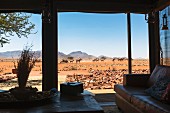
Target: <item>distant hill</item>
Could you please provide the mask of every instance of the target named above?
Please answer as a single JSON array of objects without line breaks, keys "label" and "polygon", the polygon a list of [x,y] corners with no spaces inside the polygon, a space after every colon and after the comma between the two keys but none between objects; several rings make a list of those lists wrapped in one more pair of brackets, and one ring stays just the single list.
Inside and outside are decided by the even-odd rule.
[{"label": "distant hill", "polygon": [[[19,58],[22,51],[20,50],[16,51],[12,51],[0,52],[0,58]],[[41,51],[35,51],[34,50],[35,54],[40,55],[40,58],[42,56],[41,53],[42,55]]]},{"label": "distant hill", "polygon": [[[95,58],[99,58],[104,57],[103,56],[104,55],[102,55],[98,57],[91,55],[88,54],[84,52],[80,51],[76,51],[72,52],[68,54],[66,54],[62,52],[58,52],[58,60],[67,59],[69,57],[74,57],[76,60],[78,58],[82,58],[84,60],[91,60]],[[0,52],[0,58],[19,58],[20,55],[22,51],[20,50],[16,51],[18,50],[14,51],[12,51]],[[40,54],[40,56],[42,56],[42,52],[40,51],[35,51],[36,54]],[[108,59],[110,59],[110,57],[104,56]]]},{"label": "distant hill", "polygon": [[64,59],[66,59],[70,56],[68,55],[67,55],[61,52],[58,52],[58,58],[59,60]]},{"label": "distant hill", "polygon": [[0,58],[18,58],[21,53],[21,51],[19,50],[17,51],[12,51],[0,52]]},{"label": "distant hill", "polygon": [[[91,55],[89,55],[86,53],[79,51],[75,51],[77,52],[71,52],[71,53],[67,55],[61,52],[58,52],[58,58],[61,59],[66,59],[71,56],[75,58],[84,58],[82,59],[86,58],[84,59],[93,58],[95,57]],[[20,50],[15,50],[17,51],[12,51],[0,52],[0,58],[18,58],[20,55],[22,51]],[[41,51],[36,51],[35,50],[36,54],[40,54],[41,55],[42,54]]]},{"label": "distant hill", "polygon": [[96,58],[96,57],[92,55],[88,55],[87,53],[79,51],[74,51],[76,52],[72,52],[69,54],[68,55],[73,57],[76,58],[81,58],[85,60],[90,60]]}]

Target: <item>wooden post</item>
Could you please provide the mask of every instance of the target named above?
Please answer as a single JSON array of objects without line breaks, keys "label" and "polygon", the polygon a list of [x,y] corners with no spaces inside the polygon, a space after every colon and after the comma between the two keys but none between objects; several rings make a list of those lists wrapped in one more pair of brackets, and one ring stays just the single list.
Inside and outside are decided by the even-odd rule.
[{"label": "wooden post", "polygon": [[131,53],[131,22],[130,13],[127,13],[127,26],[128,40],[128,73],[131,74],[132,72],[132,63],[131,58],[132,60]]},{"label": "wooden post", "polygon": [[149,37],[149,62],[150,68],[150,72],[151,74],[157,64],[160,64],[160,35],[159,31],[160,33],[159,28],[159,12],[156,12],[155,17],[156,18],[155,21],[156,19],[155,23],[148,23]]},{"label": "wooden post", "polygon": [[[52,88],[58,88],[57,83],[58,85],[57,68],[57,38],[57,15],[54,9],[54,0],[48,0],[44,1],[49,3],[50,18],[51,23],[44,21],[42,21],[42,70],[43,74],[42,89],[45,90],[50,90]],[[46,14],[45,14],[43,18],[48,18]]]}]

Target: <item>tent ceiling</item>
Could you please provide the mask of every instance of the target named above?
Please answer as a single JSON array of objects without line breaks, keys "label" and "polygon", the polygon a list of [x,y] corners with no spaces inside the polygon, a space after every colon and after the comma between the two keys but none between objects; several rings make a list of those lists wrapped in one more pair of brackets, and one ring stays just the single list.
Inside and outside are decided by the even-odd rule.
[{"label": "tent ceiling", "polygon": [[[107,13],[129,13],[127,12],[134,13],[148,13],[152,10],[156,10],[157,11],[161,10],[167,6],[170,5],[170,0],[54,0],[54,8],[56,11],[63,12],[88,12]],[[0,9],[1,12],[19,11],[23,11],[35,13],[40,13],[42,9],[42,4],[44,0],[1,0]]]},{"label": "tent ceiling", "polygon": [[113,13],[125,13],[129,12],[138,13],[144,13],[149,12],[152,7],[152,2],[144,0],[57,0],[56,4],[58,7],[58,11],[75,11],[90,12],[94,12]]}]

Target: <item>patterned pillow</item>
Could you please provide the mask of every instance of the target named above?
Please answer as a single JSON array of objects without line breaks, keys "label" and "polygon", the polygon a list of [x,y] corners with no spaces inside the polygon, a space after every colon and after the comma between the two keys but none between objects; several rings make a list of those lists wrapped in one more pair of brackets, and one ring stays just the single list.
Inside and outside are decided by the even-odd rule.
[{"label": "patterned pillow", "polygon": [[147,93],[151,96],[157,99],[157,100],[161,100],[162,96],[165,91],[167,87],[168,83],[170,83],[170,76],[165,76],[158,78],[158,79],[155,83],[154,85],[144,91]]},{"label": "patterned pillow", "polygon": [[170,66],[160,65],[156,65],[148,81],[148,85],[147,83],[148,87],[152,87],[150,86],[154,85],[155,82],[161,77],[166,76],[170,76]]},{"label": "patterned pillow", "polygon": [[162,96],[162,101],[166,103],[169,103],[170,105],[170,82],[167,86],[165,91]]}]

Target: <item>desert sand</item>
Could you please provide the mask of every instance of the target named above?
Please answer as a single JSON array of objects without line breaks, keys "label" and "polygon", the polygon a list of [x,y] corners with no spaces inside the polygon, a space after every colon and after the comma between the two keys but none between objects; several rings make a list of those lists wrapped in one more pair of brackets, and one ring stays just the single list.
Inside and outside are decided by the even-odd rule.
[{"label": "desert sand", "polygon": [[[120,61],[116,60],[114,61],[110,60],[94,62],[90,61],[83,61],[83,60],[79,63],[74,63],[76,62],[70,63],[58,63],[58,86],[61,84],[59,83],[76,81],[83,82],[84,84],[84,88],[92,92],[97,93],[113,92],[114,84],[120,83],[121,85],[122,81],[122,78],[123,74],[127,74],[128,72],[128,64],[127,60]],[[14,65],[11,59],[4,59],[0,60],[0,79],[5,80],[0,82],[0,89],[4,89],[7,90],[13,87],[17,87],[17,81],[16,74],[11,73],[13,68],[14,70]],[[28,86],[37,87],[40,92],[42,89],[42,62],[37,62],[30,74],[29,79],[27,84]],[[149,73],[149,61],[146,59],[136,59],[132,60],[132,73]],[[60,88],[61,87],[57,88],[60,89]]]}]

